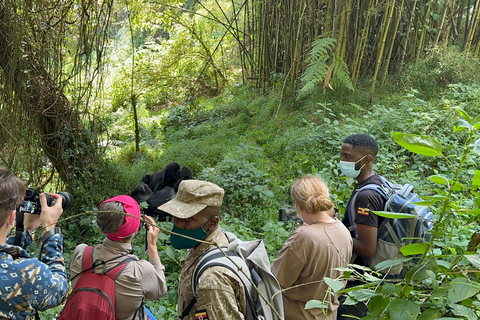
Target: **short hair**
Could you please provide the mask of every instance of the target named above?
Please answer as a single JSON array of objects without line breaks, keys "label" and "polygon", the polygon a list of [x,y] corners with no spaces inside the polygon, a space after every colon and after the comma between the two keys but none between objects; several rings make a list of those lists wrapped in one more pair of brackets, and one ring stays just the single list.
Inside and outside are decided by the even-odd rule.
[{"label": "short hair", "polygon": [[4,226],[8,218],[11,211],[16,209],[21,203],[24,199],[26,194],[25,191],[25,187],[22,181],[12,173],[9,169],[4,167],[0,167],[0,227]]},{"label": "short hair", "polygon": [[367,134],[354,134],[349,136],[344,139],[343,143],[352,145],[353,149],[358,148],[363,148],[368,150],[371,154],[371,155],[375,157],[377,155],[379,148],[377,141],[374,138]]},{"label": "short hair", "polygon": [[333,207],[333,202],[330,198],[328,186],[321,178],[313,175],[305,175],[295,181],[290,189],[290,193],[293,200],[308,213],[314,213],[324,211],[330,211]]},{"label": "short hair", "polygon": [[103,233],[113,233],[118,232],[119,228],[124,224],[125,220],[125,214],[126,212],[122,203],[115,201],[105,202],[99,206],[96,220],[97,224],[100,228]]}]

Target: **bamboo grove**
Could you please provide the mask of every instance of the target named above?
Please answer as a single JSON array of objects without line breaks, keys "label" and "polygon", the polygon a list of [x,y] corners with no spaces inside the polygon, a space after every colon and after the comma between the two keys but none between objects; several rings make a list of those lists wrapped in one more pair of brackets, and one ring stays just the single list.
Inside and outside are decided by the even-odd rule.
[{"label": "bamboo grove", "polygon": [[338,39],[335,54],[341,57],[349,67],[353,84],[361,77],[367,76],[372,78],[371,97],[375,92],[376,88],[384,83],[388,73],[398,73],[406,63],[416,62],[430,50],[438,46],[456,46],[466,54],[478,57],[480,48],[479,36],[480,0],[345,0],[325,1],[303,0],[284,0],[258,1],[252,0],[245,8],[250,11],[244,16],[250,21],[246,21],[245,47],[250,51],[248,56],[254,57],[251,73],[255,75],[259,86],[264,87],[269,86],[272,75],[283,74],[291,88],[294,88],[304,68],[304,61],[312,43],[318,36],[326,36]]}]

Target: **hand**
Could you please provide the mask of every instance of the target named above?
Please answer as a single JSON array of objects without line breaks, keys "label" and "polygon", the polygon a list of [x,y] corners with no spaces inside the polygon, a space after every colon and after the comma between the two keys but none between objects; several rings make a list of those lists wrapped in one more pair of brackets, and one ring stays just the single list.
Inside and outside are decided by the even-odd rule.
[{"label": "hand", "polygon": [[31,234],[40,226],[41,222],[40,218],[42,217],[38,214],[25,213],[24,216],[24,225],[25,229],[29,231]]},{"label": "hand", "polygon": [[156,225],[154,219],[146,215],[144,217],[147,222],[147,231],[148,229],[147,241],[149,245],[152,245],[156,247],[157,239],[158,239],[159,229]]},{"label": "hand", "polygon": [[156,225],[155,220],[150,217],[146,215],[144,217],[147,222],[148,222],[147,227],[148,231],[147,235],[147,239],[149,255],[150,259],[153,259],[158,257],[157,244],[158,235],[160,230],[159,229]]},{"label": "hand", "polygon": [[48,231],[54,228],[58,220],[63,213],[62,202],[63,198],[59,195],[53,193],[48,195],[52,196],[55,200],[55,205],[51,207],[48,207],[45,194],[41,193],[40,196],[40,201],[42,210],[41,212],[40,219],[43,226],[45,226],[45,231]]}]

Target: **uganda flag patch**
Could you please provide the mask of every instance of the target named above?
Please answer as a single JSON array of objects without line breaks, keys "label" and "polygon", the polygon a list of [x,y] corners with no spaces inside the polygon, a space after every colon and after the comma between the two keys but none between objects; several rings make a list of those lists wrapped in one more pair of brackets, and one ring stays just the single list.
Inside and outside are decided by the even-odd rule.
[{"label": "uganda flag patch", "polygon": [[360,208],[359,206],[357,213],[358,214],[368,216],[370,211],[368,208]]},{"label": "uganda flag patch", "polygon": [[207,311],[205,310],[196,310],[195,313],[195,319],[198,320],[207,320],[209,319],[207,313]]}]

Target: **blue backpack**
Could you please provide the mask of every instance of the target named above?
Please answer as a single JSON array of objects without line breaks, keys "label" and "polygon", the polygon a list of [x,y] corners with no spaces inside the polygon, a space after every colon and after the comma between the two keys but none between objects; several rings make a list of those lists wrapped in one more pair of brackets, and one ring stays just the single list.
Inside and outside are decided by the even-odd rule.
[{"label": "blue backpack", "polygon": [[[369,184],[357,190],[349,202],[347,212],[351,231],[357,236],[357,226],[354,222],[356,213],[355,208],[355,203],[359,193],[365,190],[374,190],[384,197],[386,201],[383,211],[412,214],[412,219],[399,219],[387,218],[379,225],[378,232],[377,249],[374,257],[368,260],[368,265],[374,268],[381,261],[397,259],[403,257],[400,248],[413,243],[420,243],[426,241],[430,241],[430,236],[429,232],[433,226],[433,214],[428,207],[415,204],[423,200],[413,191],[414,186],[410,184],[398,185],[394,185],[382,176],[383,185]],[[397,275],[401,273],[403,269],[403,263],[400,262],[396,265],[388,268],[377,270],[378,271],[392,275]]]}]

